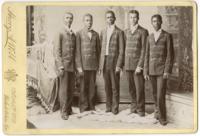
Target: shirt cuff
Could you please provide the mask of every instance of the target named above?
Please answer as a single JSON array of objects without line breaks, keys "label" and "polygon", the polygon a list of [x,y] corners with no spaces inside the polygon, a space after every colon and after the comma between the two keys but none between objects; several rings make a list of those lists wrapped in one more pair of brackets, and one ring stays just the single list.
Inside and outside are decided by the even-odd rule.
[{"label": "shirt cuff", "polygon": [[61,70],[65,68],[62,66],[58,68]]},{"label": "shirt cuff", "polygon": [[118,70],[122,71],[122,68],[118,67],[115,68],[120,69]]},{"label": "shirt cuff", "polygon": [[80,72],[82,72],[83,71],[81,67],[79,67],[76,69]]},{"label": "shirt cuff", "polygon": [[143,70],[143,68],[138,66],[136,67],[139,68],[141,70]]}]

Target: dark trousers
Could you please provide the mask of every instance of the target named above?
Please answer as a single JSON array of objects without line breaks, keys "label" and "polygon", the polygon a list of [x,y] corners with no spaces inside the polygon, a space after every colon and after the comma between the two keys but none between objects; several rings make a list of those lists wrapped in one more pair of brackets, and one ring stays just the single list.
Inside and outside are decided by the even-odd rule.
[{"label": "dark trousers", "polygon": [[118,113],[119,103],[119,98],[120,92],[119,94],[120,80],[120,73],[115,73],[115,69],[112,69],[112,67],[108,65],[111,65],[109,64],[108,64],[107,57],[105,57],[105,61],[103,73],[104,80],[105,84],[106,100],[106,107],[107,111],[112,111],[114,113]]},{"label": "dark trousers", "polygon": [[96,92],[95,87],[96,75],[96,71],[93,70],[89,71],[85,70],[84,73],[84,75],[80,77],[80,99],[79,103],[80,107],[80,112],[82,112],[90,110],[95,110],[95,96]]},{"label": "dark trousers", "polygon": [[150,80],[153,92],[153,95],[155,103],[155,114],[158,114],[159,119],[163,121],[166,121],[166,99],[165,101],[166,90],[167,80],[162,78],[164,77],[162,75],[160,76],[150,76]]},{"label": "dark trousers", "polygon": [[134,70],[129,70],[131,71],[126,71],[126,75],[128,80],[130,96],[131,96],[131,112],[145,112],[145,100],[144,83],[144,78],[142,72],[138,74],[137,73],[136,75]]},{"label": "dark trousers", "polygon": [[74,82],[74,76],[75,76],[73,72],[69,72],[65,71],[63,76],[59,77],[59,86],[60,84],[59,92],[59,96],[60,108],[62,116],[63,114],[70,115],[72,111],[71,107],[72,103],[73,96]]}]

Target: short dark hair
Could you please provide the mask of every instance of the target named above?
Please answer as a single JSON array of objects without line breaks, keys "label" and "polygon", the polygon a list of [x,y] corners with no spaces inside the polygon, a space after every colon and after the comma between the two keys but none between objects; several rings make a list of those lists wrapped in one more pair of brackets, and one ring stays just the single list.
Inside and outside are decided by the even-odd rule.
[{"label": "short dark hair", "polygon": [[93,16],[91,14],[87,13],[83,16],[83,21],[85,18],[86,17],[90,17],[93,21]]},{"label": "short dark hair", "polygon": [[109,11],[106,11],[105,15],[110,14],[112,14],[115,19],[116,19],[115,14],[112,10],[107,10]]},{"label": "short dark hair", "polygon": [[159,19],[162,23],[162,16],[160,14],[156,14],[151,17],[151,21],[154,19],[152,18],[156,18]]},{"label": "short dark hair", "polygon": [[71,12],[65,11],[64,15],[67,14],[71,15],[73,19],[73,14]]},{"label": "short dark hair", "polygon": [[136,14],[138,19],[139,19],[139,12],[136,10],[131,10],[127,13],[132,14]]}]

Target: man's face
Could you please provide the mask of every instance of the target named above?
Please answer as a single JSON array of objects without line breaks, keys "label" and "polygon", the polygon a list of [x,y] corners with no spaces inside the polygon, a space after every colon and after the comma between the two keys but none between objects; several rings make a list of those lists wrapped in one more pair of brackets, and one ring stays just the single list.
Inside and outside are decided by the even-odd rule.
[{"label": "man's face", "polygon": [[73,16],[70,14],[65,14],[64,17],[64,24],[69,27],[70,27],[73,21]]},{"label": "man's face", "polygon": [[91,28],[93,23],[93,19],[89,16],[85,16],[84,19],[84,24],[86,28],[90,29]]},{"label": "man's face", "polygon": [[115,21],[115,18],[113,14],[111,13],[107,13],[106,16],[106,21],[108,25],[113,25]]},{"label": "man's face", "polygon": [[161,20],[156,17],[155,17],[153,19],[152,17],[152,22],[153,28],[156,30],[154,31],[158,31],[161,27],[162,23]]},{"label": "man's face", "polygon": [[130,25],[134,26],[134,25],[138,24],[138,19],[137,14],[133,13],[130,13],[129,16]]}]

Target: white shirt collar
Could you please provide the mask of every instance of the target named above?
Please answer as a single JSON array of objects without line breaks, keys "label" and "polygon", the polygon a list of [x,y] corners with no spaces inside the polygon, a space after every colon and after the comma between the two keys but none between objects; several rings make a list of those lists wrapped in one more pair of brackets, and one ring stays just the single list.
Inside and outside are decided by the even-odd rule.
[{"label": "white shirt collar", "polygon": [[157,41],[162,31],[162,29],[157,30],[159,31],[155,31],[153,32],[154,36],[156,42]]},{"label": "white shirt collar", "polygon": [[155,29],[153,33],[156,34],[160,34],[162,30],[161,28],[157,31],[155,31]]},{"label": "white shirt collar", "polygon": [[114,24],[110,26],[107,26],[107,37],[106,50],[106,55],[109,55],[109,47],[110,39],[115,27],[115,24]]},{"label": "white shirt collar", "polygon": [[137,29],[139,25],[137,24],[133,26],[132,24],[130,28],[131,29],[131,33],[134,33],[136,29]]},{"label": "white shirt collar", "polygon": [[112,31],[115,27],[115,24],[111,25],[109,26],[108,24],[107,28],[109,29],[112,29]]},{"label": "white shirt collar", "polygon": [[85,28],[87,32],[92,32],[93,29],[91,28],[89,29]]},{"label": "white shirt collar", "polygon": [[72,29],[70,28],[72,27],[64,26],[65,30],[71,34],[73,33]]},{"label": "white shirt collar", "polygon": [[137,29],[139,25],[137,24],[133,26],[132,24],[130,28],[131,28],[132,31],[132,29],[136,30]]}]

